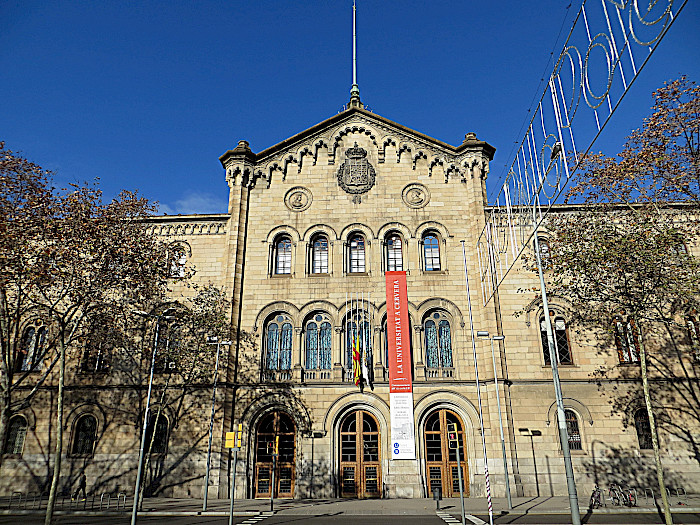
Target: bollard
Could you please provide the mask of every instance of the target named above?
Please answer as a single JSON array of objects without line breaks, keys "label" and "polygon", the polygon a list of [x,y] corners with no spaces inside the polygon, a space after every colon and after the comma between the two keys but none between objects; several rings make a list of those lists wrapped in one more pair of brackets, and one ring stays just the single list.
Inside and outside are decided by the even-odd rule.
[{"label": "bollard", "polygon": [[442,500],[442,496],[441,491],[442,491],[441,486],[432,487],[432,489],[433,498],[436,502],[436,510],[440,510],[440,500]]}]

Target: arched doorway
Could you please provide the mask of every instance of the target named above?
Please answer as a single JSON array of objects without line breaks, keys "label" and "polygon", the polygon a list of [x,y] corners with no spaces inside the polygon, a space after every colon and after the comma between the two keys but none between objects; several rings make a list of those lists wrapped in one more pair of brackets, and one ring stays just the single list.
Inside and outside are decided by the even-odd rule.
[{"label": "arched doorway", "polygon": [[441,487],[443,497],[451,497],[459,495],[459,475],[456,451],[448,448],[448,441],[447,436],[448,424],[456,424],[458,432],[460,459],[464,489],[464,495],[469,496],[468,470],[464,444],[464,428],[460,418],[452,411],[445,409],[439,409],[430,414],[426,420],[424,429],[425,443],[426,473],[429,480],[429,494],[434,487]]},{"label": "arched doorway", "polygon": [[362,498],[381,497],[380,435],[378,421],[368,412],[359,410],[352,412],[343,418],[340,425],[340,471],[341,485],[340,489],[341,497],[353,497]]},{"label": "arched doorway", "polygon": [[272,485],[273,463],[273,455],[276,442],[278,447],[278,455],[274,472],[274,497],[287,498],[293,498],[295,475],[295,424],[289,415],[280,411],[272,411],[262,417],[257,427],[255,453],[255,477],[254,486],[256,498],[270,497]]}]

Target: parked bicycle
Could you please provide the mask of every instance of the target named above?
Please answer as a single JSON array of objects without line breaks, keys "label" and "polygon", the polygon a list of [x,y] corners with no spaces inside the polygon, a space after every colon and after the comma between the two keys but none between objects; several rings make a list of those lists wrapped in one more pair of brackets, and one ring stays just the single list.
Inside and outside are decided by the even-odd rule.
[{"label": "parked bicycle", "polygon": [[614,488],[619,496],[620,504],[622,504],[629,507],[633,507],[637,505],[637,498],[635,489],[625,489],[624,491],[620,485],[614,486],[613,484],[612,488]]},{"label": "parked bicycle", "polygon": [[603,495],[601,489],[596,484],[592,493],[590,497],[589,508],[593,509],[602,507],[604,503],[603,500]]}]

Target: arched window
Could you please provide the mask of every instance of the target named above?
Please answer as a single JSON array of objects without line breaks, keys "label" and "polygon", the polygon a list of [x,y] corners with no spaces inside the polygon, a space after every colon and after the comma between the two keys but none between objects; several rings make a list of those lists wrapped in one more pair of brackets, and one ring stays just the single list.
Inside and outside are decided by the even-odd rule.
[{"label": "arched window", "polygon": [[22,455],[28,425],[27,421],[22,415],[15,415],[10,418],[8,427],[7,436],[3,452],[6,454]]},{"label": "arched window", "polygon": [[[155,413],[149,416],[146,434],[145,449],[148,453],[148,447],[151,446],[150,451],[151,454],[165,454],[167,449],[169,426],[168,418],[163,414],[158,415],[157,424],[156,421],[157,409]],[[152,440],[152,446],[150,445]]]},{"label": "arched window", "polygon": [[46,326],[35,327],[30,325],[24,332],[16,361],[16,371],[40,371],[42,368],[47,332]]},{"label": "arched window", "polygon": [[688,335],[691,347],[694,355],[697,360],[700,360],[700,326],[696,315],[690,315],[686,317],[686,324],[688,331]]},{"label": "arched window", "polygon": [[423,236],[424,269],[426,271],[437,271],[441,270],[439,243],[438,237],[435,233],[429,232]]},{"label": "arched window", "polygon": [[582,450],[582,443],[577,415],[571,410],[567,409],[564,411],[565,415],[566,425],[568,437],[569,450]]},{"label": "arched window", "polygon": [[[564,365],[569,365],[573,364],[568,337],[568,332],[565,319],[560,316],[552,317],[552,327],[554,338],[555,347],[557,351],[558,359],[558,363]],[[548,341],[546,324],[543,316],[540,321],[542,346],[545,365],[551,365],[551,360]]]},{"label": "arched window", "polygon": [[313,238],[312,245],[312,256],[311,273],[316,274],[324,274],[329,273],[329,245],[328,238],[324,235],[318,235]]},{"label": "arched window", "polygon": [[289,370],[291,370],[292,332],[292,323],[288,316],[282,314],[278,314],[269,321],[266,327],[264,345],[263,375],[265,379],[290,379]]},{"label": "arched window", "polygon": [[291,274],[292,250],[292,246],[291,237],[284,235],[277,238],[274,248],[274,262],[274,274],[278,275]]},{"label": "arched window", "polygon": [[639,358],[637,340],[635,332],[634,320],[629,318],[626,322],[620,317],[615,317],[614,323],[615,336],[619,360],[620,363],[634,363],[639,362]]},{"label": "arched window", "polygon": [[349,273],[362,273],[366,272],[365,238],[360,234],[353,234],[350,239],[349,244],[348,263]]},{"label": "arched window", "polygon": [[397,233],[393,232],[387,235],[385,243],[386,249],[386,267],[387,271],[403,271],[402,238]]},{"label": "arched window", "polygon": [[173,278],[185,278],[185,269],[187,261],[188,252],[185,246],[178,244],[176,244],[169,247],[169,255],[168,259],[169,263],[169,275]]},{"label": "arched window", "polygon": [[331,370],[331,364],[332,332],[332,327],[328,317],[324,314],[318,313],[313,316],[312,320],[307,322],[305,332],[306,332],[305,367],[308,370]]},{"label": "arched window", "polygon": [[634,415],[634,421],[640,449],[652,449],[653,447],[651,428],[648,414],[646,409],[638,409]]},{"label": "arched window", "polygon": [[[373,363],[372,362],[372,346],[370,325],[368,313],[360,307],[352,310],[345,323],[346,357],[345,356],[346,378],[349,381],[354,380],[355,348],[357,349],[359,359],[357,363],[362,369],[362,357],[364,356],[368,374],[372,374]],[[371,380],[374,378],[370,377],[365,380]]]},{"label": "arched window", "polygon": [[182,333],[181,334],[182,327],[174,322],[172,322],[168,319],[161,318],[159,321],[158,342],[158,346],[155,363],[154,372],[159,373],[174,373],[177,369],[177,365],[180,354],[181,341]]},{"label": "arched window", "polygon": [[453,365],[451,339],[451,330],[449,321],[445,313],[440,311],[436,311],[429,314],[424,323],[426,355],[426,366],[429,368],[451,368]]},{"label": "arched window", "polygon": [[545,270],[551,267],[551,254],[549,241],[541,237],[538,237],[538,241],[540,256],[541,265],[543,270]]},{"label": "arched window", "polygon": [[71,453],[74,455],[93,455],[97,434],[97,421],[95,417],[91,415],[82,415],[76,420]]}]

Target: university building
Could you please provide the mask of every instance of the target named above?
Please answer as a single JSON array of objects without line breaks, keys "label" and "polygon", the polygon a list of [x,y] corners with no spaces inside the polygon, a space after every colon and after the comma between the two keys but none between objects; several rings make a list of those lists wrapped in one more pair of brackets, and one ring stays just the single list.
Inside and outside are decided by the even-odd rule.
[{"label": "university building", "polygon": [[[230,192],[227,214],[168,216],[151,219],[148,226],[171,245],[186,266],[196,270],[196,280],[226,288],[232,302],[233,340],[227,350],[218,390],[210,497],[227,497],[233,467],[231,451],[224,447],[224,434],[242,424],[243,445],[237,456],[236,497],[318,498],[421,498],[440,486],[444,497],[459,495],[458,468],[462,468],[466,496],[485,496],[480,406],[493,496],[505,496],[500,424],[501,419],[512,495],[566,495],[563,457],[559,443],[549,350],[543,345],[542,306],[535,293],[520,291],[538,286],[536,277],[516,265],[495,298],[484,305],[475,246],[489,212],[485,183],[495,148],[471,131],[460,145],[452,146],[366,110],[355,93],[347,109],[256,154],[243,140],[220,157]],[[617,345],[596,341],[569,330],[569,306],[553,296],[551,306],[573,465],[580,498],[588,496],[595,483],[655,487],[648,420],[641,404],[629,406],[626,412],[612,410],[614,399],[637,384],[612,373],[605,378],[593,375],[602,364],[627,370],[638,361],[633,339],[621,319]],[[140,406],[144,394],[106,374],[87,378],[74,373],[67,397],[65,477],[69,484],[82,469],[88,474],[88,491],[134,489],[142,413],[122,407]],[[202,497],[211,393],[210,383],[187,393],[189,412],[177,416],[169,406],[155,428],[159,477],[155,495]],[[410,350],[414,458],[395,460],[389,382],[390,356],[387,323],[386,272],[406,272],[409,329],[403,332]],[[42,398],[49,403],[53,392],[46,390],[32,406],[15,415],[3,465],[27,491],[37,490],[46,477],[52,414],[41,409]],[[662,431],[659,436],[671,486],[681,486],[688,492],[699,489],[698,464],[686,442]],[[356,386],[353,354],[358,348],[363,354],[366,380]],[[448,425],[455,425],[462,446],[460,461],[447,442]],[[501,340],[473,336],[477,331],[506,336]],[[37,326],[31,344],[40,344]],[[475,362],[481,389],[477,394]]]}]

